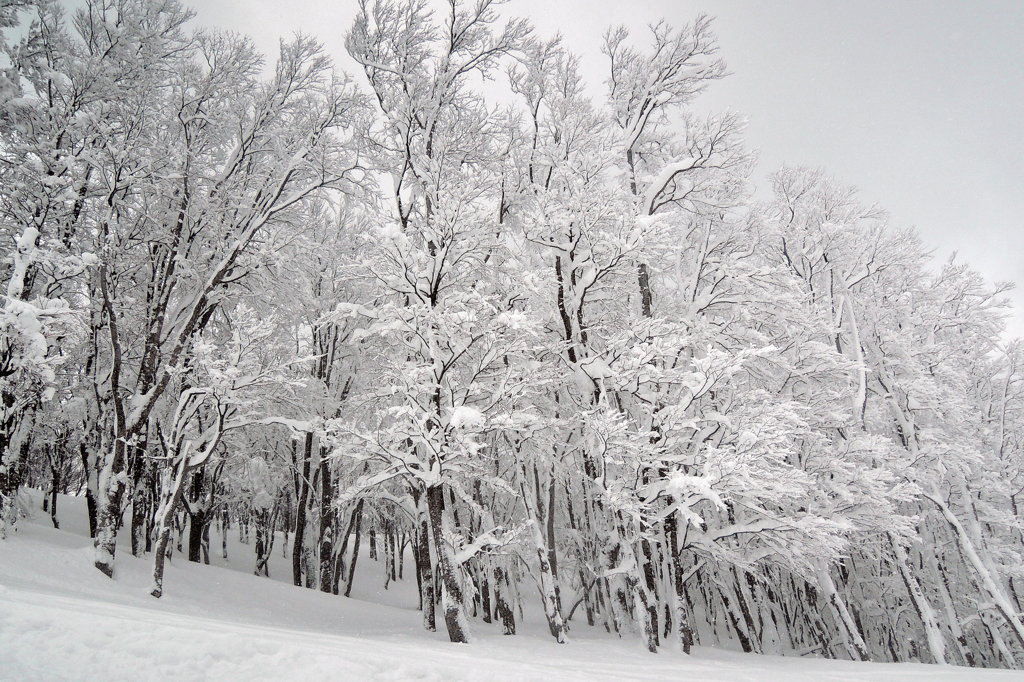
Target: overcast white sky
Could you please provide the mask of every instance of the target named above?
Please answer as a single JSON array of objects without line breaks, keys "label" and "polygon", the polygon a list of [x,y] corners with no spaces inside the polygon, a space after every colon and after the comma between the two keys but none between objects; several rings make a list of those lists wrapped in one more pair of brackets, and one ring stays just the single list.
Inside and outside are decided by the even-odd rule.
[{"label": "overcast white sky", "polygon": [[[593,95],[601,95],[608,63],[600,52],[601,36],[610,24],[626,24],[639,44],[646,40],[646,25],[662,18],[679,27],[703,12],[716,18],[712,25],[732,75],[714,85],[694,104],[697,110],[716,111],[729,108],[749,117],[748,144],[761,152],[755,181],[763,191],[766,176],[783,164],[821,166],[842,181],[860,188],[862,200],[886,208],[895,227],[915,226],[940,260],[955,251],[990,280],[1012,280],[1024,285],[1024,0],[969,2],[950,0],[745,0],[741,1],[679,0],[641,1],[509,0],[502,12],[531,18],[543,36],[561,31],[568,49],[582,56],[584,73]],[[356,12],[356,0],[210,0],[189,3],[198,10],[198,24],[226,28],[250,35],[268,56],[276,54],[278,38],[300,31],[317,36],[346,71],[356,72],[343,47],[344,35]],[[1024,314],[1010,321],[1013,334],[1024,336]],[[1014,293],[1018,308],[1024,307],[1024,289]]]}]

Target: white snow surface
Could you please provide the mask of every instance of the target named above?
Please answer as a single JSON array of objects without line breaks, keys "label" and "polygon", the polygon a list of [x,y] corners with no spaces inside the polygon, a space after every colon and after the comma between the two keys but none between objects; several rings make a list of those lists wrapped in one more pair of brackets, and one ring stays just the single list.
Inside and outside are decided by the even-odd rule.
[{"label": "white snow surface", "polygon": [[255,680],[307,681],[334,680],[662,680],[712,682],[925,681],[1022,680],[1020,671],[982,670],[914,664],[881,664],[744,654],[698,646],[691,657],[666,649],[655,656],[646,652],[637,639],[615,637],[574,621],[569,645],[557,645],[547,633],[541,617],[528,611],[519,636],[501,636],[499,626],[473,620],[474,644],[451,645],[443,633],[424,632],[415,605],[415,579],[400,581],[383,590],[383,562],[374,562],[363,551],[357,567],[352,600],[290,585],[290,560],[281,555],[282,536],[276,540],[270,579],[252,576],[252,549],[238,542],[237,529],[229,531],[228,564],[220,558],[220,536],[211,528],[213,565],[189,564],[177,552],[165,575],[165,596],[158,600],[148,596],[150,561],[132,558],[126,546],[119,546],[114,581],[92,567],[91,541],[86,537],[81,499],[60,498],[58,507],[62,530],[51,529],[48,516],[39,511],[39,493],[30,495],[36,514],[0,545],[0,678],[3,682]]}]

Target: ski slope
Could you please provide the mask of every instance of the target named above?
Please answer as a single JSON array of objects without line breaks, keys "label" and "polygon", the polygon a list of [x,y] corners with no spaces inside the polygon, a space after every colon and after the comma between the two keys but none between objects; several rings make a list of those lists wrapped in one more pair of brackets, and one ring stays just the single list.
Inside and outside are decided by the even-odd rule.
[{"label": "ski slope", "polygon": [[[119,547],[113,582],[94,569],[80,500],[61,498],[58,507],[62,530],[52,529],[48,516],[38,511],[39,493],[30,493],[36,518],[24,521],[0,548],[0,682],[98,681],[300,680],[304,682],[354,680],[665,680],[684,682],[967,681],[1023,680],[1021,672],[970,669],[913,664],[879,664],[792,657],[760,656],[700,647],[689,657],[666,649],[656,655],[648,654],[635,639],[620,639],[582,624],[574,624],[569,645],[557,645],[545,631],[541,616],[528,612],[517,637],[501,636],[499,626],[473,621],[474,644],[453,645],[442,632],[427,633],[420,624],[414,581],[401,581],[384,591],[381,565],[364,555],[359,558],[352,600],[290,585],[290,559],[281,554],[282,537],[278,537],[269,579],[252,576],[252,550],[229,531],[228,562],[216,558],[213,566],[190,564],[176,553],[165,575],[165,596],[157,601],[149,595],[150,561],[132,558],[126,547]],[[219,537],[211,530],[214,554],[219,555]]]}]

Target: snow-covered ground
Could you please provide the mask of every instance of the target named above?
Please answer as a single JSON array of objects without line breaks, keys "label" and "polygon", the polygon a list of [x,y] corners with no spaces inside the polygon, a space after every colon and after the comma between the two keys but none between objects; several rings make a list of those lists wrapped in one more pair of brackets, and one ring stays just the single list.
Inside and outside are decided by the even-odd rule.
[{"label": "snow-covered ground", "polygon": [[[636,640],[615,638],[581,624],[573,628],[569,645],[558,645],[544,633],[543,624],[529,613],[517,637],[504,637],[497,626],[473,621],[474,644],[450,645],[443,633],[427,633],[420,625],[413,581],[400,582],[383,591],[382,567],[363,554],[358,563],[352,600],[290,586],[290,560],[281,555],[282,537],[277,540],[270,579],[253,577],[251,548],[238,542],[237,531],[229,532],[228,563],[216,558],[217,566],[189,564],[177,553],[165,576],[165,596],[158,601],[148,595],[150,562],[132,558],[126,547],[119,547],[115,580],[110,581],[93,568],[81,500],[62,498],[58,506],[62,530],[54,530],[41,511],[0,546],[0,678],[3,682],[157,680],[161,682],[203,680],[331,680],[596,680],[753,681],[991,681],[1024,679],[1022,673],[909,664],[871,664],[792,657],[757,656],[700,647],[689,657],[672,651],[648,654]],[[211,531],[215,555],[219,555],[219,537]],[[32,493],[32,506],[38,511],[39,493]]]}]

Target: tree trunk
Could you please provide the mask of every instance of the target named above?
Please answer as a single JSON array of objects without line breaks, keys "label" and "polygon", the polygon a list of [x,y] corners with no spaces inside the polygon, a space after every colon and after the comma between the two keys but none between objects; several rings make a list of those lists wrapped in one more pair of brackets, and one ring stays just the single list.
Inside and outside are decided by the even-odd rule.
[{"label": "tree trunk", "polygon": [[410,545],[409,535],[403,530],[399,538],[398,549],[398,568],[397,566],[399,580],[403,580],[404,560],[406,546]]},{"label": "tree trunk", "polygon": [[965,665],[972,667],[976,667],[976,661],[962,629],[948,585],[948,580],[936,554],[937,550],[934,546],[925,555],[925,559],[932,573],[932,581],[938,591],[945,610],[947,623],[954,642]]},{"label": "tree trunk", "polygon": [[90,538],[95,538],[96,534],[97,518],[97,494],[98,486],[95,454],[90,454],[89,449],[84,441],[80,445],[80,455],[86,479],[86,501],[89,526]]},{"label": "tree trunk", "polygon": [[57,505],[58,491],[60,483],[60,474],[59,467],[55,466],[51,468],[51,487],[49,493],[49,511],[54,529],[59,529],[59,521],[57,517]]},{"label": "tree trunk", "polygon": [[210,527],[212,524],[212,516],[211,520],[204,525],[202,535],[201,546],[203,558],[203,563],[208,566],[210,562],[210,542],[209,535]]},{"label": "tree trunk", "polygon": [[7,527],[13,527],[17,519],[17,509],[16,498],[25,473],[35,418],[35,408],[29,405],[24,411],[13,428],[13,432],[8,439],[0,440],[0,477],[0,539],[6,538]]},{"label": "tree trunk", "polygon": [[396,542],[397,531],[393,522],[387,522],[388,530],[386,538],[390,564],[390,577],[391,581],[397,580],[396,569]]},{"label": "tree trunk", "polygon": [[844,634],[844,638],[852,658],[866,661],[870,660],[866,644],[845,604],[837,592],[827,567],[819,560],[816,567],[819,585],[825,593],[827,600],[839,622],[840,631]]},{"label": "tree trunk", "polygon": [[420,607],[422,611],[422,621],[425,629],[432,632],[436,630],[435,600],[433,587],[434,583],[430,548],[429,517],[426,501],[422,490],[412,485],[409,491],[414,503],[417,513],[417,525],[414,535],[414,557],[416,562],[417,580],[420,596]]},{"label": "tree trunk", "polygon": [[494,581],[495,615],[502,623],[505,635],[516,635],[516,626],[514,612],[509,603],[505,597],[509,583],[507,576],[504,570],[501,566],[495,566],[494,571]]},{"label": "tree trunk", "polygon": [[894,554],[894,558],[915,610],[924,625],[930,652],[936,664],[945,665],[947,662],[945,656],[945,641],[941,632],[935,611],[924,595],[917,577],[910,569],[906,552],[898,539],[890,533],[889,538]]},{"label": "tree trunk", "polygon": [[548,502],[546,506],[546,535],[545,540],[548,550],[548,557],[554,590],[555,603],[560,614],[562,610],[562,606],[558,574],[557,545],[555,531],[555,514],[556,502],[555,465],[552,463],[547,484],[548,492]]},{"label": "tree trunk", "polygon": [[982,610],[979,614],[980,619],[984,625],[995,649],[1003,663],[1008,668],[1013,669],[1017,668],[1017,663],[1013,654],[1000,633],[996,620],[987,610]]},{"label": "tree trunk", "polygon": [[[639,543],[640,549],[639,558],[641,565],[641,571],[644,581],[644,592],[647,605],[648,617],[651,627],[655,647],[660,646],[659,627],[659,617],[658,606],[660,602],[657,590],[657,582],[655,577],[653,549],[649,539],[644,538]],[[648,530],[645,523],[641,522],[641,533]]]},{"label": "tree trunk", "polygon": [[115,480],[106,485],[102,493],[97,515],[97,527],[94,542],[94,566],[108,577],[113,578],[117,528],[120,517],[120,502],[124,489],[124,484],[119,481]]},{"label": "tree trunk", "polygon": [[112,578],[116,548],[116,538],[121,516],[121,504],[125,488],[124,474],[127,455],[126,451],[128,441],[137,434],[131,433],[120,433],[115,439],[109,459],[100,476],[96,534],[94,540],[94,566],[105,575]]},{"label": "tree trunk", "polygon": [[148,482],[141,478],[133,484],[132,499],[131,544],[132,556],[141,557],[145,554],[148,519],[150,515],[149,490]]},{"label": "tree trunk", "polygon": [[221,513],[221,534],[222,558],[226,561],[228,560],[227,545],[227,540],[226,540],[230,525],[230,516],[226,504]]},{"label": "tree trunk", "polygon": [[[94,539],[96,535],[99,493],[99,467],[101,447],[101,441],[100,430],[102,422],[100,415],[99,408],[94,401],[88,401],[88,406],[85,417],[81,423],[82,436],[78,446],[79,450],[79,456],[85,481],[85,494],[88,517],[90,537]],[[94,362],[95,358],[90,355],[89,362]]]},{"label": "tree trunk", "polygon": [[133,448],[132,503],[131,532],[131,550],[133,556],[140,557],[144,556],[146,542],[145,533],[148,518],[152,512],[148,493],[150,489],[148,478],[151,474],[150,470],[151,466],[146,456],[146,439],[144,434],[141,442]]},{"label": "tree trunk", "polygon": [[488,623],[492,623],[492,612],[488,574],[488,568],[485,564],[480,571],[480,593],[482,617],[483,622]]},{"label": "tree trunk", "polygon": [[[319,567],[318,561],[314,551],[315,545],[311,546],[307,543],[303,550],[303,565],[304,585],[306,589],[317,589],[319,583],[317,574]],[[307,536],[314,537],[316,532],[312,518],[307,518]]]},{"label": "tree trunk", "polygon": [[550,554],[545,544],[538,520],[530,524],[539,566],[539,585],[542,599],[542,603],[550,633],[558,643],[567,643],[565,623],[561,615],[554,574],[549,563]]},{"label": "tree trunk", "polygon": [[937,506],[956,536],[960,547],[971,566],[977,574],[984,589],[992,600],[1000,614],[1010,627],[1014,634],[1020,646],[1024,649],[1024,626],[998,582],[998,578],[988,568],[962,525],[937,492],[924,495]]},{"label": "tree trunk", "polygon": [[212,518],[205,509],[197,509],[194,513],[190,514],[190,524],[188,542],[188,561],[198,563],[202,562],[202,551],[204,532]]},{"label": "tree trunk", "polygon": [[15,525],[17,518],[16,496],[24,478],[35,419],[35,409],[32,405],[25,407],[20,417],[13,417],[4,425],[14,433],[3,433],[7,438],[0,437],[0,487],[0,539],[6,538],[7,528]]},{"label": "tree trunk", "polygon": [[671,567],[674,591],[676,629],[680,648],[685,654],[689,654],[694,642],[692,628],[686,602],[685,581],[688,576],[684,577],[682,567],[680,563],[680,551],[678,547],[678,528],[676,515],[672,514],[665,521],[665,530],[669,545],[669,563]]},{"label": "tree trunk", "polygon": [[745,650],[753,653],[760,654],[764,653],[760,636],[747,602],[744,598],[739,571],[733,566],[730,571],[731,576],[723,582],[731,597],[730,602],[734,614],[738,611],[739,619],[733,623],[736,630],[743,633],[742,639],[746,641]]},{"label": "tree trunk", "polygon": [[302,586],[302,556],[306,519],[306,507],[309,491],[310,461],[311,457],[313,436],[312,432],[306,432],[301,465],[302,471],[298,483],[298,499],[296,513],[295,533],[292,552],[293,584],[297,586]]},{"label": "tree trunk", "polygon": [[338,595],[340,580],[345,578],[346,571],[345,556],[349,542],[349,539],[361,515],[364,499],[360,497],[351,515],[349,523],[341,539],[341,545],[337,552],[335,564],[333,571],[333,577],[331,590],[333,594]]},{"label": "tree trunk", "polygon": [[158,598],[162,596],[164,566],[176,511],[182,497],[184,486],[184,479],[187,473],[187,463],[183,460],[176,465],[177,470],[170,473],[165,479],[165,483],[162,487],[161,503],[157,513],[158,522],[157,529],[157,539],[154,556],[152,596]]},{"label": "tree trunk", "polygon": [[333,542],[336,531],[337,513],[333,507],[333,503],[335,487],[331,479],[330,468],[325,456],[326,452],[321,447],[320,472],[321,492],[320,513],[319,588],[321,592],[330,593],[333,582]]},{"label": "tree trunk", "polygon": [[[538,581],[544,611],[551,635],[560,643],[567,642],[565,621],[562,617],[555,566],[550,562],[555,550],[547,545],[545,534],[549,538],[554,539],[553,517],[554,487],[553,479],[548,481],[550,493],[545,496],[536,464],[533,465],[534,503],[530,504],[526,486],[521,487],[522,496],[529,518],[530,531],[538,561],[539,574]],[[524,480],[527,475],[525,462],[522,469]]]},{"label": "tree trunk", "polygon": [[441,591],[441,601],[447,632],[452,643],[468,643],[470,639],[467,617],[464,610],[462,582],[460,573],[461,569],[455,562],[451,544],[446,540],[449,535],[445,515],[444,490],[442,483],[427,488],[426,496],[434,547],[436,551]]},{"label": "tree trunk", "polygon": [[256,553],[256,563],[254,574],[258,576],[270,577],[268,563],[272,553],[275,535],[274,528],[277,516],[277,508],[276,503],[271,510],[263,509],[259,510],[254,516],[256,535],[255,549]]},{"label": "tree trunk", "polygon": [[[657,642],[656,624],[652,619],[652,612],[655,602],[652,594],[648,591],[641,562],[627,534],[622,515],[617,513],[617,525],[619,555],[619,565],[626,569],[623,575],[632,603],[632,620],[640,625],[645,646],[650,653],[657,653]],[[624,612],[629,613],[629,605],[624,592],[619,595],[619,600]]]},{"label": "tree trunk", "polygon": [[362,506],[363,501],[361,498],[358,510],[359,514],[355,519],[355,527],[353,545],[354,543],[352,558],[349,566],[347,570],[347,581],[344,596],[349,598],[352,589],[355,571],[361,544],[361,529],[363,513]]},{"label": "tree trunk", "polygon": [[183,552],[182,545],[186,526],[187,512],[182,512],[184,513],[175,516],[175,525],[177,532],[177,541],[176,546],[179,553]]}]

